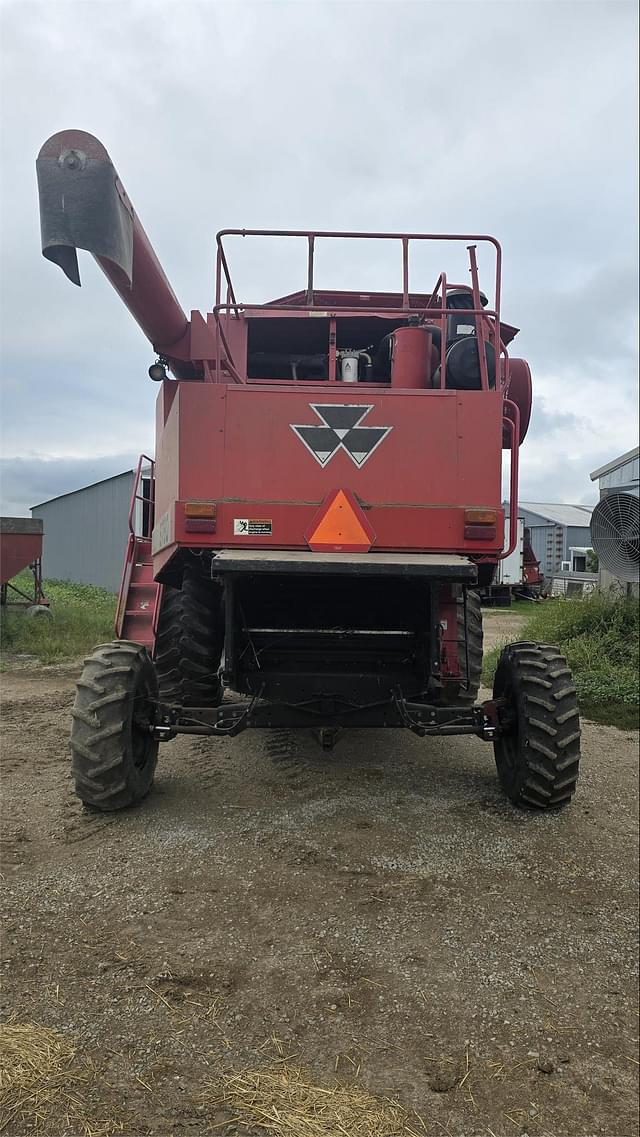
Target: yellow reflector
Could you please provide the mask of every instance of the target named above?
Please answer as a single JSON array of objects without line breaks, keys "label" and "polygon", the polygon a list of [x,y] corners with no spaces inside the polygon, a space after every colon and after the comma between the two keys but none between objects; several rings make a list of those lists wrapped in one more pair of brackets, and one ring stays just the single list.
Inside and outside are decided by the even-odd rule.
[{"label": "yellow reflector", "polygon": [[465,524],[496,525],[497,511],[486,509],[466,509],[464,515]]},{"label": "yellow reflector", "polygon": [[184,505],[184,513],[186,518],[197,518],[214,519],[216,516],[216,503],[192,502],[186,502]]}]

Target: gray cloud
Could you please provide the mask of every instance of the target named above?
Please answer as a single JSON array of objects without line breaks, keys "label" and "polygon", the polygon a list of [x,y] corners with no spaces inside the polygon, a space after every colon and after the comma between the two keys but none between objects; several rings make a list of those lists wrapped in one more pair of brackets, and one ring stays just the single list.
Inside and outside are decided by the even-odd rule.
[{"label": "gray cloud", "polygon": [[2,510],[10,516],[24,513],[29,507],[40,504],[47,500],[134,468],[137,462],[137,455],[132,452],[93,459],[44,459],[32,456],[10,459],[0,459],[0,484],[5,505]]},{"label": "gray cloud", "polygon": [[[512,349],[532,362],[537,401],[532,433],[522,452],[522,494],[553,500],[590,500],[589,470],[637,441],[635,337],[635,78],[636,4],[622,0],[471,2],[258,3],[116,2],[41,3],[3,3],[2,294],[3,448],[10,468],[60,486],[54,463],[102,464],[117,473],[119,455],[153,446],[153,387],[145,373],[153,353],[91,260],[82,257],[83,289],[77,290],[40,257],[34,161],[41,143],[56,130],[78,125],[104,140],[183,305],[205,309],[213,300],[213,233],[226,226],[495,232],[505,247],[503,315],[523,329]],[[304,250],[253,260],[246,246],[237,253],[245,298],[261,300],[300,287],[304,272]],[[326,284],[368,288],[391,284],[385,258],[350,246],[339,261],[325,257]],[[445,264],[427,254],[417,259],[413,287],[429,287]],[[22,512],[33,500],[13,488],[11,508]]]}]

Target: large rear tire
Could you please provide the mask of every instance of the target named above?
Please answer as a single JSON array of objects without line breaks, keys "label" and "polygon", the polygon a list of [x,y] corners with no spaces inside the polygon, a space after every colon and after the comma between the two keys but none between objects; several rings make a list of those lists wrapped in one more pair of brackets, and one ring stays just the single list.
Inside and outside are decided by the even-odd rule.
[{"label": "large rear tire", "polygon": [[223,692],[219,674],[223,642],[222,615],[219,594],[213,585],[188,568],[185,572],[181,590],[164,587],[158,626],[155,655],[161,701],[180,707],[215,707],[220,704]]},{"label": "large rear tire", "polygon": [[494,741],[494,750],[499,779],[505,792],[512,802],[519,806],[546,809],[564,806],[571,800],[578,780],[580,753],[580,724],[576,692],[565,657],[552,645],[523,642],[508,645],[500,656],[494,680],[494,698],[501,701],[501,716],[505,721],[505,732]]},{"label": "large rear tire", "polygon": [[158,697],[158,687],[153,663],[146,649],[130,641],[117,641],[97,647],[87,660],[77,686],[71,734],[72,769],[77,794],[86,805],[102,811],[119,810],[142,800],[151,788],[157,763],[158,741],[152,735]]}]

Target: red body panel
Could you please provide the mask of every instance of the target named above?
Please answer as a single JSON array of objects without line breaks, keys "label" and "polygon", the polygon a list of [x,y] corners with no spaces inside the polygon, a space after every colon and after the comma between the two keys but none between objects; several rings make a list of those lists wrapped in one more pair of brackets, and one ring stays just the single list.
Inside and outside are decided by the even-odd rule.
[{"label": "red body panel", "polygon": [[[383,389],[375,385],[313,384],[303,387],[180,383],[164,421],[169,392],[161,391],[158,402],[156,464],[156,527],[154,535],[154,570],[157,575],[177,545],[208,547],[306,547],[305,534],[330,490],[344,488],[354,492],[375,534],[375,547],[382,550],[447,551],[498,556],[502,548],[501,477],[502,393],[491,391],[469,392]],[[387,428],[387,433],[359,469],[345,449],[337,450],[323,468],[292,427],[322,425],[313,405],[361,407],[366,413],[362,426]],[[464,509],[474,507],[500,511],[495,540],[473,541],[464,539]],[[180,503],[206,500],[217,504],[216,532],[210,535],[187,532]],[[234,519],[259,519],[271,521],[271,533],[246,536],[234,534]]]}]

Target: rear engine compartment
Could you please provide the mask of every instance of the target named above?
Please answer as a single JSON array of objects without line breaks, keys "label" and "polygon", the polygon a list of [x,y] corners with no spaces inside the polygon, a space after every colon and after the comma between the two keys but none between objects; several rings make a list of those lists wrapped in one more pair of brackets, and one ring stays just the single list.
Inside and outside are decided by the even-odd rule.
[{"label": "rear engine compartment", "polygon": [[[344,383],[370,383],[429,388],[439,387],[442,358],[442,329],[426,311],[423,316],[391,317],[369,314],[342,316],[313,312],[313,318],[272,314],[268,317],[247,317],[247,376],[249,380],[327,381],[333,378]],[[446,320],[445,367],[445,388],[467,390],[481,389],[481,376],[477,334],[477,317],[467,312],[474,307],[471,290],[459,289],[448,294],[449,315]],[[496,363],[493,345],[485,341],[489,386],[495,386]]]}]

